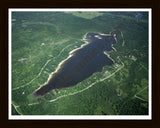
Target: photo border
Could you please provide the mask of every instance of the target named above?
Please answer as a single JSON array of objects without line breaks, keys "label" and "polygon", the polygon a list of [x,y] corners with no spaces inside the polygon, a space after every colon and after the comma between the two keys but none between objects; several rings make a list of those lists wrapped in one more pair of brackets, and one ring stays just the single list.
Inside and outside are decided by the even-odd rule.
[{"label": "photo border", "polygon": [[[9,9],[9,107],[9,119],[18,119],[23,120],[30,119],[37,120],[35,119],[44,120],[42,119],[49,120],[64,120],[62,119],[68,120],[72,119],[77,120],[77,119],[84,120],[106,120],[113,120],[111,119],[118,120],[148,120],[146,119],[151,120],[152,118],[152,110],[151,112],[152,106],[151,108],[152,100],[151,102],[152,97],[151,96],[152,94],[151,89],[152,91],[151,78],[151,71],[152,73],[151,66],[151,62],[152,58],[151,53],[152,52],[151,49],[152,48],[151,41],[152,39],[151,34],[152,27],[151,29],[152,19],[152,14],[151,16],[152,11],[151,8],[146,8],[128,9],[114,9],[116,8],[108,9],[95,9],[91,8],[79,9],[41,9],[19,9],[13,8],[15,9]],[[149,48],[149,70],[149,115],[122,115],[109,115],[105,116],[99,115],[71,115],[73,116],[67,115],[46,115],[48,116],[40,115],[22,115],[24,116],[16,115],[12,115],[11,112],[11,77],[11,52],[12,54],[11,47],[11,39],[12,35],[11,30],[11,22],[12,24],[11,17],[12,16],[11,13],[14,12],[63,12],[66,11],[78,11],[91,12],[95,11],[112,12],[148,12],[149,20],[148,19],[149,24],[148,28],[149,30],[149,34],[148,32],[149,38],[148,42]]]}]

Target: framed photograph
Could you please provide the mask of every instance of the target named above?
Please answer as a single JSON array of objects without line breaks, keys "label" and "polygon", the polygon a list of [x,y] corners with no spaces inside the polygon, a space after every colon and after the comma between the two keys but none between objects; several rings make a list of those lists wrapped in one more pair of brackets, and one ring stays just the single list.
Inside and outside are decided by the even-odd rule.
[{"label": "framed photograph", "polygon": [[8,13],[9,43],[8,47],[9,51],[9,79],[8,88],[9,100],[8,102],[9,120],[56,120],[143,120],[152,120],[152,31],[152,8],[87,8],[9,8]]}]

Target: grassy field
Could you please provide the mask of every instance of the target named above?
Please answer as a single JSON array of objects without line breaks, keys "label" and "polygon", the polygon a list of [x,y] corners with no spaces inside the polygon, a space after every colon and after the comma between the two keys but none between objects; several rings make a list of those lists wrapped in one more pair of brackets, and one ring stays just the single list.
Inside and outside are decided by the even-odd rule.
[{"label": "grassy field", "polygon": [[[10,85],[12,89],[12,114],[16,115],[20,114],[25,115],[148,115],[148,34],[148,13],[142,12],[143,16],[142,20],[138,20],[135,18],[136,12],[116,13],[108,12],[55,12],[13,12],[12,15],[12,85]],[[81,45],[85,43],[82,39],[85,34],[89,32],[98,32],[107,34],[122,23],[127,27],[122,31],[125,43],[122,45],[123,40],[119,33],[118,38],[117,36],[118,43],[114,45],[117,51],[113,51],[107,54],[116,61],[112,66],[105,66],[102,72],[95,73],[90,77],[75,86],[54,91],[37,99],[33,98],[32,95],[34,91],[45,83],[51,73],[55,71],[59,63],[63,60],[68,57],[70,51],[81,46]]]}]

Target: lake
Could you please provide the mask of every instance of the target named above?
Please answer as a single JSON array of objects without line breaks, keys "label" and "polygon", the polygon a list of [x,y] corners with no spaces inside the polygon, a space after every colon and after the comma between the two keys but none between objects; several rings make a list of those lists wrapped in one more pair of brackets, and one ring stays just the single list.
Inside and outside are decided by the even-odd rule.
[{"label": "lake", "polygon": [[34,94],[35,97],[44,95],[54,89],[59,89],[67,87],[70,87],[75,85],[91,76],[93,73],[97,72],[101,72],[104,66],[108,65],[109,66],[113,64],[114,62],[114,60],[110,58],[107,54],[104,53],[104,51],[108,52],[114,50],[114,48],[112,46],[117,43],[116,38],[108,34],[92,33],[90,32],[86,34],[83,39],[87,43],[79,48],[74,50],[70,52],[70,56],[65,60],[62,62],[61,63],[56,71],[45,85],[39,88]]}]

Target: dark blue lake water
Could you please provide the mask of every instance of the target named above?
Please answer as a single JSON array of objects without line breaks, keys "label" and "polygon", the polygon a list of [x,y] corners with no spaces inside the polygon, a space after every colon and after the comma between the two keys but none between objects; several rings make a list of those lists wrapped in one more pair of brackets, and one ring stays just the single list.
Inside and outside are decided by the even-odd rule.
[{"label": "dark blue lake water", "polygon": [[63,62],[57,72],[53,74],[52,78],[49,80],[47,84],[43,86],[34,93],[34,96],[37,96],[47,94],[45,93],[49,92],[54,89],[58,89],[68,87],[73,86],[91,76],[93,73],[102,71],[103,67],[107,65],[111,65],[114,63],[112,59],[110,58],[105,54],[104,55],[104,51],[111,51],[113,50],[112,45],[117,43],[114,37],[113,36],[102,34],[104,35],[97,33],[88,33],[87,35],[86,33],[84,40],[88,42],[88,44],[77,50],[71,53],[71,57],[70,57],[65,61]]}]

